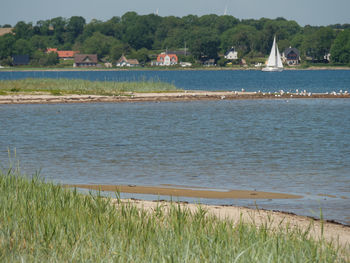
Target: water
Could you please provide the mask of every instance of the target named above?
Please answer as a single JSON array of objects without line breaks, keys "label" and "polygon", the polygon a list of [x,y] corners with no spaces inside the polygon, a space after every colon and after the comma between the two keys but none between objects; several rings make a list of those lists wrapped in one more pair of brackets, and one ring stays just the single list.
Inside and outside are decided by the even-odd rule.
[{"label": "water", "polygon": [[[121,184],[154,185],[169,184],[220,189],[242,189],[300,194],[304,198],[295,200],[197,200],[182,198],[187,200],[212,204],[229,204],[280,210],[318,217],[321,207],[326,218],[350,224],[350,99],[295,99],[289,100],[200,101],[193,102],[69,104],[35,105],[0,105],[0,162],[3,167],[8,163],[7,149],[15,149],[23,171],[30,174],[40,169],[42,176],[57,183],[72,184]],[[312,89],[319,89],[318,82],[328,83],[329,74],[350,74],[342,71],[326,71],[321,80],[316,80]],[[341,79],[333,77],[338,91],[342,83],[347,83],[347,78]],[[176,72],[179,79],[184,79],[188,72]],[[281,83],[291,76],[276,75]],[[315,72],[310,72],[310,82],[305,85],[312,85]],[[157,196],[142,196],[142,198],[157,199]],[[193,78],[203,81],[194,71]],[[207,86],[215,86],[216,81],[212,80]],[[287,90],[283,83],[277,89]],[[245,81],[240,80],[240,85],[246,88]],[[210,72],[221,77],[222,72]],[[253,79],[258,72],[250,72]],[[257,76],[256,85],[262,80]],[[162,72],[170,75],[176,73]]]},{"label": "water", "polygon": [[120,81],[159,80],[175,84],[179,88],[190,90],[235,90],[239,91],[243,88],[247,91],[275,92],[284,89],[284,91],[306,90],[309,92],[318,92],[322,93],[343,90],[348,90],[350,92],[350,70],[337,71],[335,70],[313,71],[287,71],[276,73],[269,73],[258,71],[211,71],[207,70],[191,71],[144,71],[135,70],[131,71],[40,71],[18,72],[6,72],[0,71],[0,80],[7,79],[16,79],[32,77],[33,78],[74,78],[85,79],[95,81]]}]

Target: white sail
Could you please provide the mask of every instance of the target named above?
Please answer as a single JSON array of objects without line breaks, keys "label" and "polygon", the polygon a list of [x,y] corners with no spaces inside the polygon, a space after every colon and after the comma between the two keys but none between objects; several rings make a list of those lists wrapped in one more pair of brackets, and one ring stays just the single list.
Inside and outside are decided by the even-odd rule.
[{"label": "white sail", "polygon": [[283,65],[280,53],[278,49],[277,43],[276,42],[276,46],[277,58],[277,67],[279,68],[283,68]]},{"label": "white sail", "polygon": [[276,42],[275,37],[274,39],[271,51],[267,62],[267,66],[270,67],[275,67],[277,66],[276,59]]},{"label": "white sail", "polygon": [[283,66],[281,58],[276,41],[276,37],[274,37],[274,39],[270,54],[270,55],[268,59],[266,67],[261,70],[265,71],[281,71],[283,70]]}]

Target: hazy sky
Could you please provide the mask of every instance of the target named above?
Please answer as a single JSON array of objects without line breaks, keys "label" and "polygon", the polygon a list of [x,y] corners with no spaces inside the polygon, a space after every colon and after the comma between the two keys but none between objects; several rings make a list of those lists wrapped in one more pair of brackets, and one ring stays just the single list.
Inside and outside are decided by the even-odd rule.
[{"label": "hazy sky", "polygon": [[246,19],[251,18],[258,19],[262,17],[272,18],[283,17],[289,20],[294,20],[303,26],[307,24],[314,25],[326,25],[340,23],[350,23],[350,0],[251,0],[162,0],[0,0],[0,25],[7,24],[15,25],[18,21],[33,22],[34,24],[39,20],[45,20],[60,16],[67,18],[76,15],[83,16],[88,22],[94,18],[105,21],[114,16],[120,16],[129,11],[135,11],[139,14],[146,14],[155,13],[158,8],[160,16],[167,16],[172,15],[181,17],[190,14],[200,15],[209,14],[214,14],[223,15],[227,7],[227,15],[232,15],[240,19]]}]

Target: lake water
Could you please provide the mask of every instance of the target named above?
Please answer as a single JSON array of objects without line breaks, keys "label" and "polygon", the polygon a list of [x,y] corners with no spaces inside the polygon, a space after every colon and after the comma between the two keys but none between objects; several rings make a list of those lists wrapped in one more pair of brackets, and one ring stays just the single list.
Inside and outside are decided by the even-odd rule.
[{"label": "lake water", "polygon": [[[180,102],[110,103],[31,105],[0,105],[0,163],[4,168],[8,163],[8,149],[16,149],[18,159],[24,172],[31,173],[40,169],[42,176],[55,182],[69,184],[121,184],[154,185],[169,184],[217,189],[241,189],[300,194],[304,198],[293,200],[202,200],[180,199],[211,204],[229,204],[280,210],[318,217],[321,208],[326,218],[350,224],[350,99],[282,99],[276,100],[213,101]],[[107,78],[116,73],[122,74],[114,79],[130,80],[142,78],[147,74],[147,78],[157,78],[174,83],[185,89],[222,90],[226,87],[255,91],[259,89],[268,91],[267,83],[275,83],[271,91],[292,89],[296,88],[316,92],[350,89],[350,71],[293,71],[276,74],[242,71],[238,72],[224,71],[132,71],[122,72],[0,72],[0,79],[27,77],[33,73],[37,78],[52,74],[61,77],[82,77],[92,79]],[[137,198],[157,199],[157,196],[130,195]]]},{"label": "lake water", "polygon": [[131,71],[39,71],[17,72],[8,72],[0,71],[0,80],[4,79],[35,78],[74,78],[85,79],[95,81],[129,81],[148,80],[163,81],[175,84],[179,88],[190,90],[221,90],[230,91],[235,90],[239,91],[243,88],[247,91],[253,91],[272,92],[284,89],[284,91],[306,90],[309,92],[329,92],[343,90],[348,90],[350,93],[350,70],[294,71],[273,72],[269,73],[258,71],[231,71],[227,70],[221,71],[200,70],[196,71],[168,71],[164,70],[158,71],[151,71],[133,70]]}]

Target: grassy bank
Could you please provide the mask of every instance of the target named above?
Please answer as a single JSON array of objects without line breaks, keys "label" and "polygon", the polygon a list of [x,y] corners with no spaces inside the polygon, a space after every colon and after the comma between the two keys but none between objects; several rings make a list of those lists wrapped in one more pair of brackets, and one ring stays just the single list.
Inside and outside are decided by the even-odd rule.
[{"label": "grassy bank", "polygon": [[229,221],[218,220],[199,207],[197,212],[193,213],[174,204],[167,212],[160,206],[152,212],[141,211],[129,204],[120,204],[115,208],[109,200],[99,196],[78,194],[77,191],[62,188],[51,183],[46,183],[38,177],[24,178],[15,170],[0,172],[0,262],[166,262],[347,262],[339,256],[339,250],[322,240],[315,241],[307,238],[307,232],[284,229],[272,232],[263,227],[258,228],[253,224],[240,223],[235,225]]},{"label": "grassy bank", "polygon": [[56,95],[73,94],[105,95],[117,95],[126,92],[162,92],[177,91],[176,87],[172,84],[167,83],[156,80],[145,80],[129,82],[103,81],[92,81],[76,79],[41,79],[27,78],[29,79],[11,80],[0,80],[0,95],[12,94],[45,93]]}]

